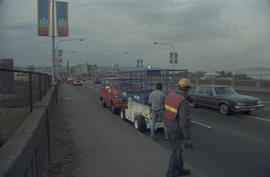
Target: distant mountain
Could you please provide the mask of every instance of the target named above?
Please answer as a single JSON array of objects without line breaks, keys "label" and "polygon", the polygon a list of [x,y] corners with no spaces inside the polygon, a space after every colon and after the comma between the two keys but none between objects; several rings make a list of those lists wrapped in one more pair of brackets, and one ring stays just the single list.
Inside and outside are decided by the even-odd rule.
[{"label": "distant mountain", "polygon": [[254,67],[250,68],[243,69],[236,71],[236,73],[247,74],[254,74],[252,73],[257,74],[270,74],[270,68],[260,67]]}]

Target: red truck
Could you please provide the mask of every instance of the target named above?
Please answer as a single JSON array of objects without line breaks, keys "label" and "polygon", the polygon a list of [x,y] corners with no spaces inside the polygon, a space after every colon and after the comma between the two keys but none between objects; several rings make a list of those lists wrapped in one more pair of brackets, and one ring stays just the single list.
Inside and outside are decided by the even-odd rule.
[{"label": "red truck", "polygon": [[126,107],[127,105],[127,100],[123,100],[125,99],[119,97],[121,91],[134,90],[132,89],[137,90],[139,89],[136,83],[137,79],[126,78],[116,77],[109,77],[101,79],[100,96],[100,100],[103,107],[110,107],[111,111],[115,114],[119,112],[120,109]]}]

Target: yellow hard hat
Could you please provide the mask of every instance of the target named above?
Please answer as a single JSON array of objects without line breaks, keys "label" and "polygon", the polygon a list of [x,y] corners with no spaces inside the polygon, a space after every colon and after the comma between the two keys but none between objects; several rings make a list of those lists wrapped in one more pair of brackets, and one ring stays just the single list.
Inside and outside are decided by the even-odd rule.
[{"label": "yellow hard hat", "polygon": [[178,83],[178,87],[179,86],[183,88],[186,88],[191,87],[191,81],[189,79],[185,78],[181,79]]}]

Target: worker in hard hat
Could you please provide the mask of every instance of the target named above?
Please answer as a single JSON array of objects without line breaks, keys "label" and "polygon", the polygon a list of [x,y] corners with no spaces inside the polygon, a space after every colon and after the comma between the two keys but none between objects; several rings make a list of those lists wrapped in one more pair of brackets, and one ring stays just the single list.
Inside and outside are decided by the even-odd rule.
[{"label": "worker in hard hat", "polygon": [[187,99],[188,93],[191,88],[191,83],[188,79],[184,78],[179,81],[177,90],[168,94],[165,100],[165,111],[164,116],[165,118],[164,123],[167,128],[168,132],[169,140],[172,147],[172,153],[169,162],[167,173],[167,177],[174,177],[187,175],[191,173],[191,171],[187,169],[184,169],[184,165],[182,155],[183,149],[188,149],[193,147],[191,143],[190,120],[190,113],[189,102]]}]

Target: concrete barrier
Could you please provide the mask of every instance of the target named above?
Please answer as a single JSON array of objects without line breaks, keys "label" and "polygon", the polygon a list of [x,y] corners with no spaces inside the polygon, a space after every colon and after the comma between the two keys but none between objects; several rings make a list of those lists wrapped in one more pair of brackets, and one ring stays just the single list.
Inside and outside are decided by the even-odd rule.
[{"label": "concrete barrier", "polygon": [[57,87],[52,87],[47,93],[45,97],[41,101],[34,105],[34,110],[22,124],[15,132],[11,138],[1,147],[0,152],[0,177],[47,177],[48,165],[49,160],[50,162],[50,131],[52,118],[55,116],[55,108],[57,100]]}]

